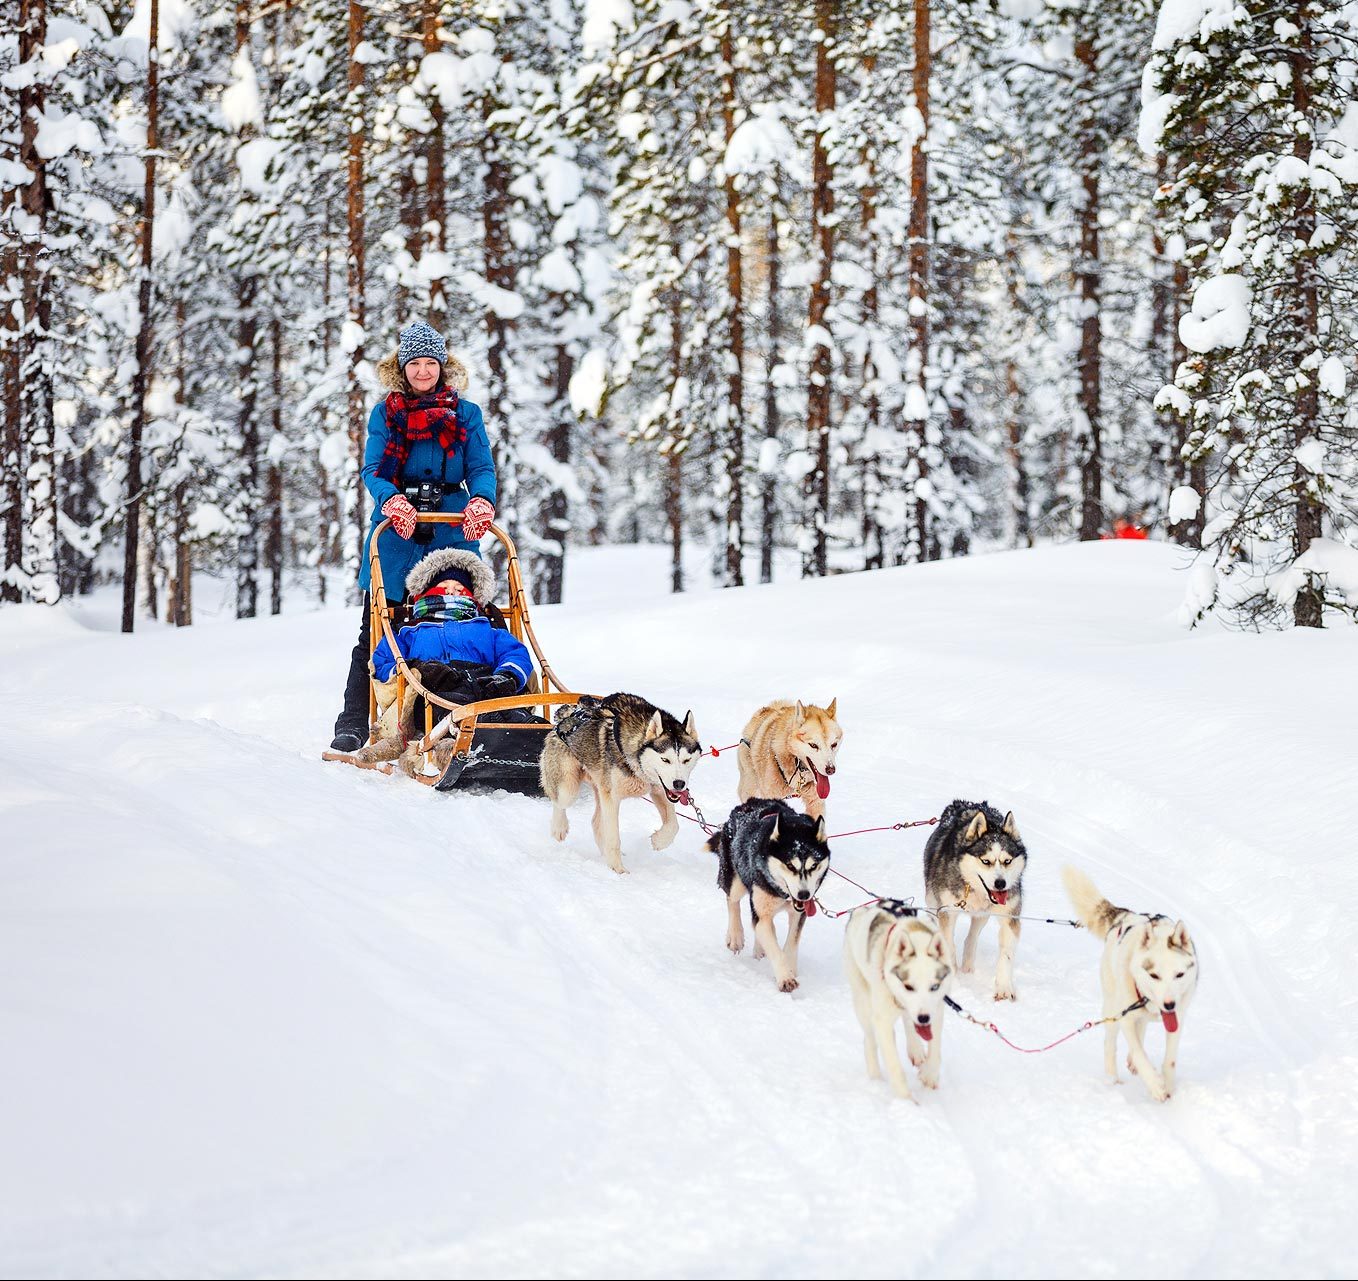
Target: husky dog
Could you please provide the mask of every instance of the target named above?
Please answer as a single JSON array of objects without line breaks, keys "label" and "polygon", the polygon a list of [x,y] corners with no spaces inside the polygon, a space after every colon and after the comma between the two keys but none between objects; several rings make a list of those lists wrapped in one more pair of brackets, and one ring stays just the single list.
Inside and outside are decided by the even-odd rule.
[{"label": "husky dog", "polygon": [[[708,840],[708,848],[719,857],[718,885],[727,896],[729,922],[725,945],[734,953],[742,952],[745,940],[740,915],[740,900],[750,894],[750,914],[755,935],[754,956],[758,960],[766,953],[771,957],[779,990],[788,993],[798,988],[797,957],[800,938],[806,919],[816,913],[815,896],[830,867],[824,819],[798,814],[782,801],[756,799],[739,804],[729,815],[723,827]],[[779,946],[773,918],[786,911],[790,918],[784,947]]]},{"label": "husky dog", "polygon": [[832,699],[827,708],[779,699],[759,709],[745,726],[738,749],[739,795],[742,802],[753,798],[780,799],[799,796],[809,816],[822,817],[843,732],[836,720],[837,699]]},{"label": "husky dog", "polygon": [[[1198,971],[1196,951],[1184,923],[1164,916],[1139,914],[1115,906],[1103,897],[1086,875],[1069,866],[1063,869],[1063,882],[1079,919],[1092,932],[1105,938],[1101,972],[1104,1017],[1122,1016],[1105,1027],[1105,1071],[1111,1083],[1118,1083],[1117,1044],[1120,1029],[1128,1042],[1128,1069],[1141,1076],[1155,1100],[1164,1101],[1173,1093],[1182,1017],[1196,990]],[[1156,1016],[1162,1020],[1167,1036],[1162,1068],[1157,1072],[1142,1044],[1145,1025]]]},{"label": "husky dog", "polygon": [[954,800],[946,807],[924,850],[924,877],[927,906],[938,913],[951,958],[955,958],[956,917],[960,913],[973,912],[959,968],[962,973],[972,973],[980,934],[992,914],[999,918],[999,955],[996,974],[995,1000],[1016,999],[1012,964],[1021,928],[1022,878],[1026,864],[1026,852],[1011,812],[1003,816],[990,804]]},{"label": "husky dog", "polygon": [[931,1089],[939,1085],[944,1006],[953,978],[943,933],[901,901],[888,899],[854,909],[846,928],[843,957],[856,1012],[863,1030],[865,1059],[869,1077],[880,1080],[879,1050],[893,1089],[902,1098],[912,1098],[895,1040],[895,1020],[904,1016],[908,1054],[913,1065],[918,1066],[921,1083]]},{"label": "husky dog", "polygon": [[553,805],[550,834],[560,842],[570,830],[566,809],[577,798],[582,781],[590,783],[596,797],[593,827],[596,842],[613,872],[626,873],[621,856],[618,814],[621,799],[649,796],[661,815],[662,825],[651,837],[652,848],[662,851],[671,844],[679,828],[673,805],[689,803],[688,783],[689,773],[703,754],[690,711],[682,722],[637,695],[616,693],[601,699],[584,699],[547,734],[540,762],[542,788]]}]

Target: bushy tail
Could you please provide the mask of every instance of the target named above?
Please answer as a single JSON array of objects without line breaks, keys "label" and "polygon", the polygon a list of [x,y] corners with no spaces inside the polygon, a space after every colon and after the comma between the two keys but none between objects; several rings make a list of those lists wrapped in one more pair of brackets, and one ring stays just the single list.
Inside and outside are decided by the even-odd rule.
[{"label": "bushy tail", "polygon": [[1104,938],[1110,931],[1122,911],[1105,898],[1085,874],[1068,865],[1062,869],[1063,884],[1074,907],[1076,915],[1088,930]]},{"label": "bushy tail", "polygon": [[705,847],[713,854],[720,854],[721,850],[721,844],[723,833],[721,829],[719,829],[710,835],[705,843]]}]

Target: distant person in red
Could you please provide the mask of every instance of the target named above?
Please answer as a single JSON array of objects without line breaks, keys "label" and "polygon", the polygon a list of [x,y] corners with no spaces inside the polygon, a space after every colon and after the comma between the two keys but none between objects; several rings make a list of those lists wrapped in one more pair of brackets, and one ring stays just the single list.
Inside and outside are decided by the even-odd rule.
[{"label": "distant person in red", "polygon": [[1131,521],[1124,518],[1119,518],[1114,521],[1112,532],[1102,535],[1103,539],[1122,539],[1145,540],[1149,538],[1146,531]]}]

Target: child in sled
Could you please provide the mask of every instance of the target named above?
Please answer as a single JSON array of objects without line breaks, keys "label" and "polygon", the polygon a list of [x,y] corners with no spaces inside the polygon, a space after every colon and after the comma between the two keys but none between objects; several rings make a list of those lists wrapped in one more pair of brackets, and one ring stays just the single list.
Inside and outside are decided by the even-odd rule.
[{"label": "child in sled", "polygon": [[[535,672],[528,649],[507,630],[495,626],[487,614],[494,588],[493,571],[474,553],[459,549],[440,549],[423,558],[406,577],[412,622],[396,632],[396,647],[430,692],[455,702],[469,702],[512,696],[527,688]],[[370,665],[379,709],[380,740],[358,753],[366,759],[387,761],[401,754],[411,733],[417,694],[408,684],[397,707],[397,666],[388,640],[384,637],[373,653]]]}]

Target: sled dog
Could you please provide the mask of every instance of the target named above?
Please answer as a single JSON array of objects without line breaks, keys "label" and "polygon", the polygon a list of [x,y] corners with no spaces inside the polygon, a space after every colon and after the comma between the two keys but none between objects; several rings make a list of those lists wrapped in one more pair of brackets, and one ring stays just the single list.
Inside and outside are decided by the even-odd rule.
[{"label": "sled dog", "polygon": [[[1182,1019],[1196,988],[1198,973],[1196,951],[1184,923],[1164,916],[1140,914],[1115,906],[1102,896],[1087,876],[1070,866],[1063,869],[1063,882],[1078,917],[1090,931],[1105,939],[1101,965],[1103,1016],[1123,1016],[1105,1028],[1105,1071],[1110,1082],[1118,1083],[1117,1048],[1119,1030],[1127,1041],[1129,1070],[1140,1075],[1154,1098],[1162,1102],[1173,1093]],[[1165,1056],[1158,1072],[1143,1047],[1145,1025],[1158,1016],[1166,1031]]]},{"label": "sled dog", "polygon": [[[708,840],[708,848],[719,856],[718,884],[728,900],[727,948],[740,954],[745,943],[740,914],[740,902],[748,892],[752,925],[755,935],[754,958],[770,955],[779,991],[790,992],[798,988],[797,957],[800,937],[807,918],[816,912],[815,896],[830,867],[824,819],[799,814],[782,801],[756,799],[743,802],[730,813],[723,827]],[[790,919],[784,945],[779,945],[773,918],[786,911]]]},{"label": "sled dog", "polygon": [[999,955],[996,973],[995,1000],[1016,999],[1012,964],[1021,929],[1022,881],[1027,856],[1012,813],[1002,815],[990,804],[954,800],[946,807],[924,850],[924,878],[927,907],[939,913],[939,921],[947,942],[950,962],[955,963],[955,935],[957,914],[972,912],[959,968],[962,973],[972,973],[980,934],[993,914],[999,921]]},{"label": "sled dog", "polygon": [[688,776],[703,753],[690,711],[682,722],[639,696],[618,692],[601,699],[583,698],[578,706],[560,718],[546,738],[540,762],[542,789],[552,803],[551,834],[556,841],[564,840],[570,828],[566,808],[576,799],[582,782],[588,782],[595,794],[593,829],[596,842],[612,871],[626,873],[621,856],[618,814],[621,800],[631,797],[650,797],[663,821],[650,840],[654,849],[663,850],[671,844],[678,830],[674,805],[689,803]]},{"label": "sled dog", "polygon": [[779,699],[759,709],[745,726],[737,752],[740,800],[800,798],[807,813],[813,817],[823,816],[843,732],[836,719],[837,699],[832,699],[827,708]]},{"label": "sled dog", "polygon": [[899,1056],[895,1033],[896,1019],[905,1021],[907,1050],[924,1086],[937,1089],[940,1077],[944,1004],[953,978],[944,933],[900,900],[884,900],[854,909],[846,927],[843,955],[856,1012],[863,1031],[865,1059],[869,1078],[880,1079],[879,1052],[894,1091],[904,1099],[912,1096]]}]

